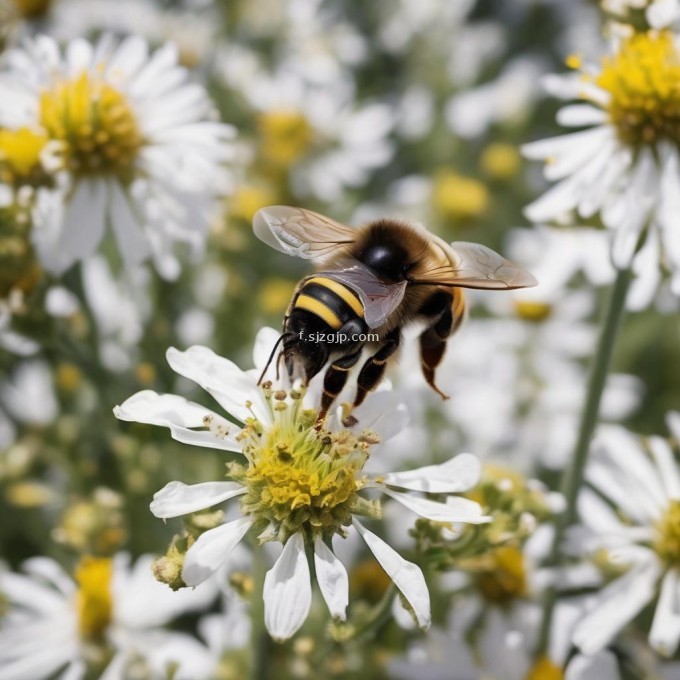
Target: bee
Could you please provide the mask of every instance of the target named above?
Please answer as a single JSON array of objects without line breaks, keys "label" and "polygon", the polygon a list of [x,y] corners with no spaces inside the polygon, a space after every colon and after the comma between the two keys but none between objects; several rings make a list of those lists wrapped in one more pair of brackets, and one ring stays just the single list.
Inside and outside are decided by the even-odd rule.
[{"label": "bee", "polygon": [[272,206],[258,210],[253,220],[254,233],[263,242],[285,254],[313,261],[318,271],[303,278],[296,287],[283,320],[283,331],[260,378],[261,383],[281,341],[284,345],[277,358],[277,372],[282,355],[291,381],[299,377],[305,385],[330,362],[324,376],[319,418],[322,423],[334,401],[346,384],[348,373],[360,360],[369,332],[377,341],[358,373],[355,401],[344,415],[344,425],[357,424],[351,413],[382,380],[389,360],[399,349],[402,328],[416,320],[425,321],[425,327],[419,337],[421,368],[427,384],[445,399],[449,397],[436,386],[435,372],[445,353],[448,338],[458,329],[465,315],[464,288],[504,290],[535,286],[538,282],[530,273],[483,245],[466,242],[447,243],[418,224],[394,219],[380,219],[355,229],[306,209],[283,206]]}]

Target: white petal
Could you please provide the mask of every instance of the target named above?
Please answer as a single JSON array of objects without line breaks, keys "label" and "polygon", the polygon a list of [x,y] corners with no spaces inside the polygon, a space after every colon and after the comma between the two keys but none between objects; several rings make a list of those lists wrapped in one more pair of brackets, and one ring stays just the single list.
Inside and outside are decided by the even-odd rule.
[{"label": "white petal", "polygon": [[405,404],[401,403],[399,395],[390,390],[386,389],[373,393],[363,404],[353,411],[353,415],[357,418],[358,422],[354,427],[355,430],[372,429],[380,436],[380,447],[401,432],[408,426],[410,414]]},{"label": "white petal", "polygon": [[274,565],[265,576],[263,594],[265,614],[265,624],[270,634],[275,640],[282,641],[291,637],[302,625],[306,619],[311,606],[312,594],[309,568],[302,534],[296,533],[288,539],[281,554]]},{"label": "white petal", "polygon": [[634,568],[610,584],[598,594],[594,610],[583,618],[574,630],[573,641],[585,654],[594,654],[602,650],[624,626],[632,620],[654,597],[656,582],[660,569],[658,562],[653,558],[648,563]]},{"label": "white petal", "polygon": [[73,581],[60,565],[55,560],[45,557],[35,557],[25,561],[22,565],[22,569],[29,575],[38,577],[43,580],[54,586],[63,594],[69,597],[75,592],[75,585]]},{"label": "white petal", "polygon": [[466,491],[478,483],[481,472],[481,464],[473,454],[463,453],[442,464],[427,466],[403,472],[389,473],[383,476],[384,483],[391,486],[395,486],[416,491],[435,493],[446,493]]},{"label": "white petal", "polygon": [[258,374],[258,378],[268,361],[275,344],[279,340],[281,333],[270,327],[266,327],[259,330],[256,336],[253,348],[253,358],[254,366]]},{"label": "white petal", "polygon": [[648,6],[646,13],[647,20],[652,28],[659,30],[667,27],[678,19],[680,15],[680,6],[677,0],[656,0]]},{"label": "white petal", "polygon": [[566,671],[565,680],[621,680],[616,659],[616,658],[610,651],[604,651],[592,656],[577,655],[570,661]]},{"label": "white petal", "polygon": [[542,160],[560,155],[571,150],[576,146],[584,146],[589,147],[601,141],[603,137],[607,137],[608,131],[606,127],[599,127],[594,129],[561,135],[529,143],[522,146],[521,150],[523,155],[529,159],[538,160]]},{"label": "white petal", "polygon": [[665,656],[672,656],[676,651],[680,637],[680,581],[678,569],[670,569],[662,581],[661,590],[649,636],[650,645],[659,653]]},{"label": "white petal", "polygon": [[121,405],[114,408],[115,416],[121,420],[158,425],[165,425],[169,422],[176,425],[187,428],[203,427],[203,420],[205,416],[211,413],[207,408],[191,402],[180,396],[169,394],[159,394],[151,390],[143,390],[131,396]]},{"label": "white petal", "polygon": [[118,181],[112,180],[109,184],[110,208],[110,217],[112,226],[123,260],[128,268],[132,269],[148,257],[150,250],[148,242],[142,230],[141,216],[135,214],[128,195],[122,189]]},{"label": "white petal", "polygon": [[331,614],[345,622],[349,595],[348,591],[349,585],[347,571],[342,563],[321,539],[316,537],[314,547],[314,556],[317,580],[322,594]]},{"label": "white petal", "polygon": [[431,624],[430,601],[429,592],[422,572],[418,566],[404,559],[385,542],[367,529],[357,520],[353,518],[353,523],[382,567],[392,580],[412,607],[420,628],[427,629]]},{"label": "white petal", "polygon": [[[121,420],[168,427],[173,438],[183,443],[229,451],[242,451],[242,446],[236,439],[241,431],[240,427],[227,421],[207,408],[189,401],[180,396],[168,394],[159,394],[151,390],[143,390],[131,396],[121,405],[114,407],[114,415]],[[210,430],[196,431],[189,428],[205,426],[204,418],[208,417],[222,425],[217,433]]]},{"label": "white petal", "polygon": [[660,437],[655,436],[649,438],[649,446],[660,473],[660,478],[666,492],[667,496],[670,500],[680,500],[680,474],[671,448],[668,442]]},{"label": "white petal", "polygon": [[154,498],[150,505],[151,512],[158,518],[165,519],[177,517],[207,508],[242,494],[246,491],[245,487],[238,483],[226,481],[207,482],[190,485],[177,481],[173,481],[154,494]]},{"label": "white petal", "polygon": [[252,524],[252,519],[244,517],[204,532],[187,551],[183,564],[182,577],[187,586],[196,586],[205,581],[221,567],[229,558],[231,553],[246,533]]},{"label": "white petal", "polygon": [[260,393],[256,385],[256,378],[247,374],[232,362],[225,358],[219,356],[207,347],[193,346],[183,352],[171,347],[166,354],[168,362],[174,371],[195,382],[208,391],[220,404],[224,409],[242,422],[253,415],[246,405],[246,401],[253,401],[253,409],[261,422],[269,423],[269,415],[260,403],[258,397]]},{"label": "white petal", "polygon": [[585,104],[578,104],[564,107],[557,113],[557,121],[560,125],[572,127],[576,127],[592,125],[599,125],[605,123],[607,119],[605,112],[601,109]]},{"label": "white petal", "polygon": [[55,273],[64,273],[75,261],[86,258],[94,252],[102,239],[105,227],[105,217],[106,187],[103,181],[84,179],[77,182],[65,209],[63,219],[62,232],[56,245],[59,250],[59,258],[60,266],[55,264]]},{"label": "white petal", "polygon": [[446,503],[442,503],[404,493],[394,491],[376,483],[375,487],[380,489],[386,494],[421,516],[436,522],[462,522],[476,524],[489,523],[492,517],[482,515],[482,507],[474,501],[468,499],[456,497],[447,499]]}]

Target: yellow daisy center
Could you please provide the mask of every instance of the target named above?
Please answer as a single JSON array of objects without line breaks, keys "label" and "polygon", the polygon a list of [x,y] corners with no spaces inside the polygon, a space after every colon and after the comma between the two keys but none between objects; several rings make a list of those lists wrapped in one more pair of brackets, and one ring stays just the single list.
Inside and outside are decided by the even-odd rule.
[{"label": "yellow daisy center", "polygon": [[47,142],[47,137],[43,134],[24,127],[16,130],[0,129],[0,181],[10,184],[28,181],[40,168],[40,155]]},{"label": "yellow daisy center", "polygon": [[15,6],[22,16],[29,19],[41,17],[46,14],[51,4],[51,0],[12,0]]},{"label": "yellow daisy center", "polygon": [[501,180],[506,180],[511,178],[516,175],[521,165],[521,157],[516,147],[510,144],[502,143],[492,143],[485,148],[480,159],[480,164],[483,171],[491,178]]},{"label": "yellow daisy center", "polygon": [[667,564],[676,566],[680,565],[680,501],[675,500],[670,502],[670,505],[656,526],[656,539],[654,542],[654,548],[657,553]]},{"label": "yellow daisy center", "polygon": [[546,320],[550,317],[552,310],[552,306],[548,303],[539,301],[525,300],[516,300],[514,303],[514,308],[518,317],[524,320],[538,323]]},{"label": "yellow daisy center", "polygon": [[310,149],[314,136],[314,132],[307,118],[300,112],[293,110],[271,110],[260,115],[257,122],[262,148],[262,154],[265,159],[277,165],[286,167],[291,165],[305,155]]},{"label": "yellow daisy center", "polygon": [[561,668],[553,663],[549,658],[544,656],[539,658],[529,672],[527,676],[526,680],[561,680],[565,677]]},{"label": "yellow daisy center", "polygon": [[50,138],[62,142],[65,164],[73,172],[80,175],[115,173],[123,179],[128,179],[137,154],[143,142],[134,113],[124,95],[109,84],[85,72],[73,79],[61,81],[52,89],[43,92],[40,99],[40,121]]},{"label": "yellow daisy center", "polygon": [[291,400],[285,391],[272,392],[266,385],[264,391],[273,416],[273,424],[266,429],[255,418],[248,421],[241,435],[249,465],[243,470],[234,465],[231,469],[232,476],[241,480],[247,488],[242,503],[243,513],[255,516],[266,536],[266,540],[278,540],[285,542],[289,536],[302,530],[311,536],[329,537],[336,533],[344,533],[343,527],[350,525],[353,512],[361,502],[356,493],[364,485],[360,474],[369,455],[370,445],[379,441],[374,433],[367,431],[357,436],[346,430],[332,433],[316,428],[317,411],[300,407],[301,392],[291,391]]},{"label": "yellow daisy center", "polygon": [[257,211],[261,208],[274,203],[276,198],[271,191],[254,185],[245,185],[236,189],[229,202],[228,208],[230,217],[248,223],[249,227],[253,217]]},{"label": "yellow daisy center", "polygon": [[486,558],[485,562],[477,576],[477,586],[487,600],[501,604],[506,604],[513,600],[525,597],[528,592],[526,577],[526,569],[523,554],[519,548],[512,546],[505,546],[496,549]]},{"label": "yellow daisy center", "polygon": [[661,140],[668,140],[680,145],[680,55],[671,32],[662,32],[657,34],[649,33],[636,34],[624,41],[616,56],[604,58],[601,72],[595,83],[610,94],[607,110],[621,140],[631,145],[653,144]]},{"label": "yellow daisy center", "polygon": [[77,608],[80,634],[85,638],[90,639],[101,637],[112,620],[113,604],[111,590],[113,570],[112,560],[107,558],[98,558],[87,556],[82,559],[75,571],[75,578],[78,585],[77,598]]},{"label": "yellow daisy center", "polygon": [[487,210],[489,203],[489,192],[484,184],[475,179],[461,176],[449,171],[442,171],[435,176],[432,197],[434,208],[444,219],[459,220],[471,220],[480,216]]}]

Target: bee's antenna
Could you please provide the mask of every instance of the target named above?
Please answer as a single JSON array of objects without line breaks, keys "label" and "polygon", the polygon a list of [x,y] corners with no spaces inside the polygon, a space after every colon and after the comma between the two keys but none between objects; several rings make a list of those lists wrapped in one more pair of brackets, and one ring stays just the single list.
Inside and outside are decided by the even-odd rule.
[{"label": "bee's antenna", "polygon": [[[277,340],[271,352],[268,360],[261,374],[257,383],[258,387],[260,385],[263,379],[265,374],[269,367],[272,361],[277,349],[279,345],[286,337],[289,337],[294,334],[288,333],[283,333]],[[277,380],[278,378],[278,361],[277,359]]]}]

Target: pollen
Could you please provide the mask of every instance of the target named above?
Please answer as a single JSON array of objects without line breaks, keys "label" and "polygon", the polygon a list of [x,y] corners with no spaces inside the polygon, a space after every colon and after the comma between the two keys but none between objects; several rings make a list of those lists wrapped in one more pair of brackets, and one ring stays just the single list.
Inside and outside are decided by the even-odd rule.
[{"label": "pollen", "polygon": [[112,620],[112,611],[113,607],[111,589],[113,568],[111,559],[87,556],[82,559],[75,571],[75,577],[78,584],[77,599],[77,607],[80,633],[84,638],[89,639],[101,637]]},{"label": "pollen", "polygon": [[273,110],[261,114],[258,120],[258,130],[262,147],[262,155],[264,159],[280,166],[287,167],[299,160],[310,150],[314,137],[314,132],[306,117],[300,112],[293,110]]},{"label": "pollen", "polygon": [[282,391],[263,390],[274,423],[268,428],[253,420],[245,426],[244,451],[250,463],[240,476],[247,489],[242,501],[243,513],[253,515],[267,539],[284,541],[292,534],[302,530],[310,537],[327,538],[337,533],[344,535],[344,527],[349,525],[359,490],[364,482],[361,472],[369,454],[369,447],[361,438],[346,430],[330,433],[316,427],[316,413],[310,418],[309,411],[301,407],[301,399]]},{"label": "pollen", "polygon": [[27,183],[40,169],[40,155],[47,142],[47,137],[42,133],[24,127],[16,130],[0,129],[0,181],[10,184]]},{"label": "pollen", "polygon": [[108,174],[113,173],[125,180],[130,179],[132,168],[143,141],[134,113],[124,95],[109,84],[87,73],[83,73],[76,78],[59,82],[53,89],[44,91],[40,99],[40,121],[50,138],[62,143],[65,166],[77,175]]},{"label": "pollen", "polygon": [[595,83],[610,95],[607,111],[620,139],[631,146],[649,145],[665,140],[680,144],[680,55],[671,32],[635,34],[623,42],[617,54],[603,60],[601,72]]},{"label": "pollen", "polygon": [[671,566],[680,566],[680,501],[673,500],[664,514],[656,526],[656,536],[653,547],[661,559]]}]

